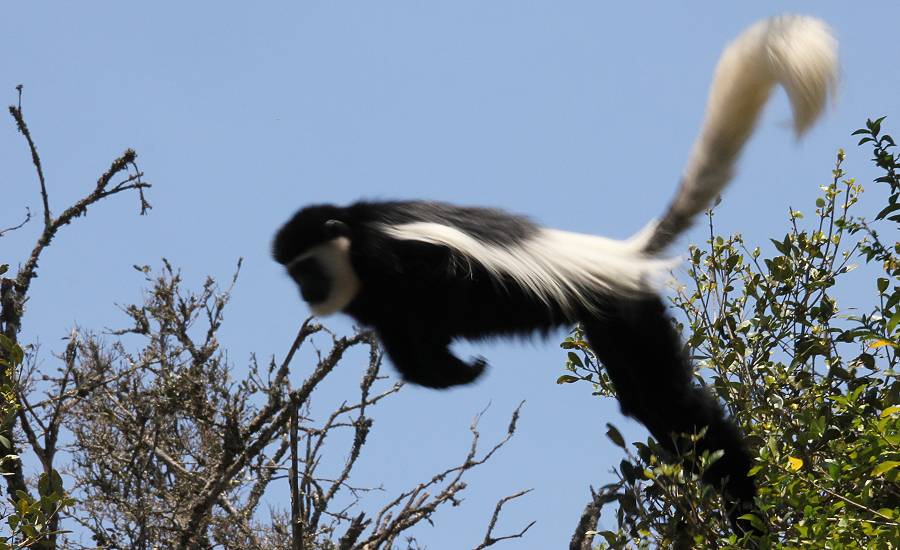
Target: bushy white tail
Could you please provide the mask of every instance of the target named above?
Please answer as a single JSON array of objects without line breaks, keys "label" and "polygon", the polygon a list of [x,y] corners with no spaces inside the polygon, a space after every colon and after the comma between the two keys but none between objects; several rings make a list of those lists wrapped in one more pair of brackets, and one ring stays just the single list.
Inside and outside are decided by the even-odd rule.
[{"label": "bushy white tail", "polygon": [[838,78],[837,43],[826,24],[814,18],[799,16],[781,16],[757,23],[739,36],[722,54],[712,83],[704,122],[686,167],[677,193],[664,216],[630,241],[650,254],[660,252],[689,226],[694,216],[704,210],[729,182],[741,150],[749,137],[773,88],[779,84],[786,90],[792,106],[795,130],[798,136],[808,129],[821,113],[829,96],[834,93]]}]

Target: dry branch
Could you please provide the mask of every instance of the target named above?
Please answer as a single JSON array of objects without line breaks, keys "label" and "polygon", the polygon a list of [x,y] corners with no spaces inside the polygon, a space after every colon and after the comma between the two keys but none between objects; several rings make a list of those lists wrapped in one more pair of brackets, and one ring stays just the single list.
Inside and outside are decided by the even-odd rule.
[{"label": "dry branch", "polygon": [[619,487],[616,483],[605,487],[599,491],[594,491],[593,487],[590,488],[591,495],[591,499],[585,507],[579,519],[569,545],[569,550],[591,550],[596,528],[600,517],[603,505],[615,499]]},{"label": "dry branch", "polygon": [[[49,204],[49,194],[40,155],[22,111],[22,86],[18,85],[18,104],[8,107],[19,131],[26,140],[38,181],[43,210],[43,229],[28,258],[13,279],[0,278],[0,332],[13,343],[17,342],[31,281],[37,276],[37,266],[42,252],[50,243],[61,227],[87,211],[88,207],[109,196],[129,190],[136,190],[140,198],[142,215],[150,207],[142,192],[151,186],[142,181],[143,174],[135,163],[136,153],[130,149],[112,163],[110,169],[102,175],[94,190],[68,208],[59,217],[53,218]],[[4,419],[0,425],[0,433],[13,433],[17,421],[21,426],[27,441],[39,459],[45,472],[52,471],[57,449],[57,442],[64,417],[62,398],[72,380],[72,363],[67,360],[73,349],[71,342],[66,354],[64,374],[56,387],[58,394],[53,400],[57,403],[46,417],[40,418],[32,407],[22,407],[15,416]],[[12,460],[4,462],[3,471],[9,495],[14,495],[18,492],[31,493],[24,477],[20,460]],[[36,548],[55,548],[59,517],[54,513],[47,526],[51,535],[37,544]],[[12,385],[21,403],[27,403],[24,393],[26,386],[19,380],[12,380],[5,372],[0,375],[0,383]],[[123,171],[132,171],[122,182],[109,186],[111,180]],[[2,231],[0,235],[23,226],[31,217],[30,211],[26,209],[26,220],[19,225]],[[29,418],[38,423],[40,434],[30,425]],[[14,441],[12,453],[22,454]]]},{"label": "dry branch", "polygon": [[516,534],[501,536],[497,537],[493,535],[493,531],[499,518],[501,510],[504,504],[509,501],[529,493],[533,489],[528,489],[507,496],[500,499],[497,503],[488,526],[487,531],[483,540],[474,550],[481,550],[493,545],[498,542],[515,538],[522,538],[527,531],[537,522],[532,521]]},{"label": "dry branch", "polygon": [[[476,459],[480,434],[477,428],[482,413],[476,416],[470,428],[472,435],[472,444],[462,464],[445,470],[433,476],[429,481],[421,483],[412,489],[401,494],[383,508],[378,514],[374,523],[374,532],[353,548],[365,550],[385,547],[389,548],[399,534],[407,530],[423,520],[428,520],[438,507],[446,503],[459,504],[458,494],[466,488],[466,483],[462,481],[464,474],[473,468],[483,464],[508,442],[515,432],[521,408],[525,402],[521,402],[514,411],[508,427],[506,436],[480,457]],[[429,490],[438,488],[444,484],[437,494],[432,496]]]}]

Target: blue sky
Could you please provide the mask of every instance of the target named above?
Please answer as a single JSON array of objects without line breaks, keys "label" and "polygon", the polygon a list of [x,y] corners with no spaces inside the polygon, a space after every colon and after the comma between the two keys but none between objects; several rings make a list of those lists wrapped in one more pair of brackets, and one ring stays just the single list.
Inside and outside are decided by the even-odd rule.
[{"label": "blue sky", "polygon": [[[560,228],[624,238],[661,211],[671,195],[699,124],[714,63],[726,42],[759,18],[783,12],[816,14],[832,25],[841,44],[842,84],[836,103],[805,140],[797,143],[788,129],[788,105],[780,93],[767,111],[718,213],[720,231],[742,231],[750,244],[784,232],[787,207],[811,211],[818,185],[827,183],[837,147],[851,152],[845,168],[866,182],[868,152],[857,151],[849,133],[871,116],[888,115],[886,129],[900,134],[900,78],[890,34],[900,16],[897,2],[631,2],[469,1],[448,2],[298,2],[230,3],[16,2],[5,6],[0,28],[0,101],[15,102],[15,85],[25,84],[24,110],[41,153],[55,213],[85,193],[114,156],[133,146],[153,188],[148,196],[155,209],[139,218],[136,197],[120,196],[102,204],[62,232],[44,256],[25,319],[23,340],[43,342],[42,365],[53,370],[62,338],[74,323],[93,330],[125,323],[115,305],[139,301],[142,277],[130,267],[169,258],[196,285],[208,274],[226,280],[239,256],[246,260],[221,337],[239,374],[250,353],[282,356],[306,311],[293,286],[267,254],[272,233],[296,209],[311,202],[348,202],[358,198],[422,198],[503,207]],[[415,534],[432,549],[470,548],[480,539],[496,498],[530,486],[535,492],[508,505],[499,531],[515,531],[531,519],[539,520],[519,547],[552,548],[566,543],[588,495],[587,486],[604,484],[620,455],[604,435],[606,421],[616,423],[631,440],[647,437],[642,427],[620,416],[614,403],[593,398],[587,386],[553,384],[565,362],[556,335],[547,341],[481,344],[475,347],[493,366],[478,386],[440,393],[411,387],[377,413],[369,451],[355,478],[359,484],[385,484],[386,497],[465,456],[470,418],[491,402],[483,424],[483,441],[502,436],[511,408],[526,398],[519,434],[490,464],[473,474],[464,506],[443,511]],[[24,143],[9,120],[0,126],[0,227],[19,222],[26,204],[38,213],[41,200]],[[38,232],[37,222],[0,241],[0,262],[24,260]],[[361,365],[348,363],[321,398],[338,402],[355,390]],[[704,239],[701,228],[690,233],[673,251]],[[310,365],[295,364],[294,375],[299,381]],[[335,318],[335,329],[348,330],[348,322]],[[865,299],[864,289],[847,297]]]}]

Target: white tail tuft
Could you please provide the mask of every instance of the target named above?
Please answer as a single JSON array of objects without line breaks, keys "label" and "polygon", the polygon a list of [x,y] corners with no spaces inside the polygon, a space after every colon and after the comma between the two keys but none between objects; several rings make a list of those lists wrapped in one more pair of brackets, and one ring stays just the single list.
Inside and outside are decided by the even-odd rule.
[{"label": "white tail tuft", "polygon": [[683,175],[680,187],[662,220],[652,222],[637,238],[643,240],[643,249],[650,253],[658,253],[689,226],[693,217],[707,207],[729,182],[741,150],[749,137],[774,86],[779,84],[786,90],[792,106],[795,130],[798,136],[807,130],[820,115],[829,97],[836,89],[838,78],[837,44],[826,24],[814,18],[799,16],[780,16],[754,24],[725,49],[719,61],[710,91],[704,122]]}]

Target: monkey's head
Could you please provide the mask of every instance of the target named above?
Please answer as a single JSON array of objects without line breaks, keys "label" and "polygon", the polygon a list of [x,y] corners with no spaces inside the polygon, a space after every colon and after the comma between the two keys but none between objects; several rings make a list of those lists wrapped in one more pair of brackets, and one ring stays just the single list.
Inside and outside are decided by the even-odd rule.
[{"label": "monkey's head", "polygon": [[301,295],[316,315],[326,315],[344,309],[359,292],[360,282],[350,262],[351,232],[345,209],[329,205],[318,205],[305,208],[296,213],[277,233],[273,243],[273,256],[276,261],[285,266],[288,273],[300,288]]}]

